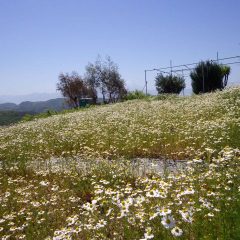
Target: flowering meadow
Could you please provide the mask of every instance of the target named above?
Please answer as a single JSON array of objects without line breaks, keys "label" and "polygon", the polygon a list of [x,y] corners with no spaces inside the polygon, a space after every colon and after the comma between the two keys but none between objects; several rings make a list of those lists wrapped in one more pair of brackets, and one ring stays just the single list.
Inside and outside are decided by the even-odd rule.
[{"label": "flowering meadow", "polygon": [[[236,87],[219,92],[189,97],[178,97],[174,96],[141,100],[135,100],[109,105],[94,107],[71,113],[55,115],[45,119],[40,119],[0,128],[0,239],[113,239],[240,239],[240,88]],[[141,158],[165,160],[171,159],[185,162],[184,167],[175,171],[166,170],[162,173],[147,171],[143,174],[137,174],[132,168],[132,161]]]}]

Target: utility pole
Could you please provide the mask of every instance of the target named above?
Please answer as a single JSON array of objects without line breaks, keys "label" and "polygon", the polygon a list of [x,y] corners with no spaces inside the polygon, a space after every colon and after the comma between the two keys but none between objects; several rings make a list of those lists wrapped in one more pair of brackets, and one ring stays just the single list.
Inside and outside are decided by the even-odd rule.
[{"label": "utility pole", "polygon": [[204,78],[204,65],[202,61],[202,71],[203,85],[203,94],[205,92],[205,88],[204,83],[205,79]]},{"label": "utility pole", "polygon": [[[182,77],[184,78],[183,68],[182,71]],[[184,95],[184,87],[183,89],[183,97]]]},{"label": "utility pole", "polygon": [[172,60],[170,60],[170,62],[171,74],[172,76]]},{"label": "utility pole", "polygon": [[145,85],[146,89],[145,87],[146,93],[147,96],[147,75],[146,77],[147,70],[145,70]]}]

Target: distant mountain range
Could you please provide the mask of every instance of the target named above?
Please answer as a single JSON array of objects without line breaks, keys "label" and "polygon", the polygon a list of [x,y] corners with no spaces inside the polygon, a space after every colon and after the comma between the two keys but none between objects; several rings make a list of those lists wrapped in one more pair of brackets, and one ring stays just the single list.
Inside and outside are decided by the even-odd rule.
[{"label": "distant mountain range", "polygon": [[64,98],[55,98],[57,99],[52,99],[45,101],[39,101],[35,102],[27,101],[21,102],[20,104],[10,103],[4,103],[0,104],[0,111],[13,111],[20,112],[39,113],[44,112],[48,110],[60,111],[64,109],[68,109],[69,108],[67,104],[66,103],[66,99]]}]

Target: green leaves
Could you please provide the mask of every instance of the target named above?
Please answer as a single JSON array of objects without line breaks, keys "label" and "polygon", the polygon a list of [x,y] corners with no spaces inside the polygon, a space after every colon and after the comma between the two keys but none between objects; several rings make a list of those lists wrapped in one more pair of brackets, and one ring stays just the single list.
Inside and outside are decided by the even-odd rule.
[{"label": "green leaves", "polygon": [[164,93],[172,93],[179,94],[185,87],[185,82],[184,78],[180,76],[176,76],[172,75],[173,74],[167,76],[163,76],[163,74],[159,74],[156,78],[155,81],[156,88],[159,94]]}]

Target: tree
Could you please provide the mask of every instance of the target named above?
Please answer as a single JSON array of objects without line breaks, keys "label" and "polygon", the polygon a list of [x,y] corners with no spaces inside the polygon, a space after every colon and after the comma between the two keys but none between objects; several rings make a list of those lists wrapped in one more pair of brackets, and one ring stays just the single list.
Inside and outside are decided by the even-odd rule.
[{"label": "tree", "polygon": [[179,94],[185,87],[185,81],[183,77],[179,76],[174,76],[171,74],[167,76],[162,75],[164,74],[159,74],[155,79],[155,85],[157,90],[159,94],[164,93],[170,93]]},{"label": "tree", "polygon": [[123,79],[121,79],[120,75],[115,72],[111,72],[108,79],[105,83],[106,85],[108,101],[111,102],[116,102],[123,99],[124,97],[127,93],[127,91],[125,87],[125,83]]},{"label": "tree", "polygon": [[97,89],[100,85],[99,82],[97,69],[95,68],[94,64],[90,63],[86,66],[86,72],[85,76],[86,84],[88,85],[90,92],[90,96],[93,100],[94,103],[98,102],[97,101]]},{"label": "tree", "polygon": [[85,78],[88,84],[92,90],[96,93],[99,91],[101,92],[103,99],[104,103],[105,101],[106,103],[108,98],[108,102],[115,102],[122,99],[126,93],[125,83],[120,74],[118,70],[118,66],[112,61],[110,57],[105,57],[107,58],[103,61],[100,56],[98,58],[93,65],[93,63],[89,63],[86,67],[86,71]]},{"label": "tree", "polygon": [[218,89],[222,90],[222,89],[226,87],[229,74],[230,74],[230,68],[228,67],[225,68],[217,63],[210,61],[203,61],[198,64],[190,74],[190,76],[192,80],[192,86],[193,92],[197,94],[202,93],[214,91]]},{"label": "tree", "polygon": [[75,108],[79,107],[79,98],[88,97],[90,92],[90,91],[86,83],[76,72],[72,72],[72,74],[67,74],[69,73],[63,74],[62,72],[59,76],[59,81],[57,84],[57,90],[60,91],[61,91],[62,95],[68,99],[68,101],[69,105],[75,107]]},{"label": "tree", "polygon": [[227,85],[228,81],[229,74],[230,76],[231,68],[229,66],[225,65],[223,65],[222,67],[221,65],[222,73],[222,79],[223,77],[222,82],[222,86],[224,89]]}]

